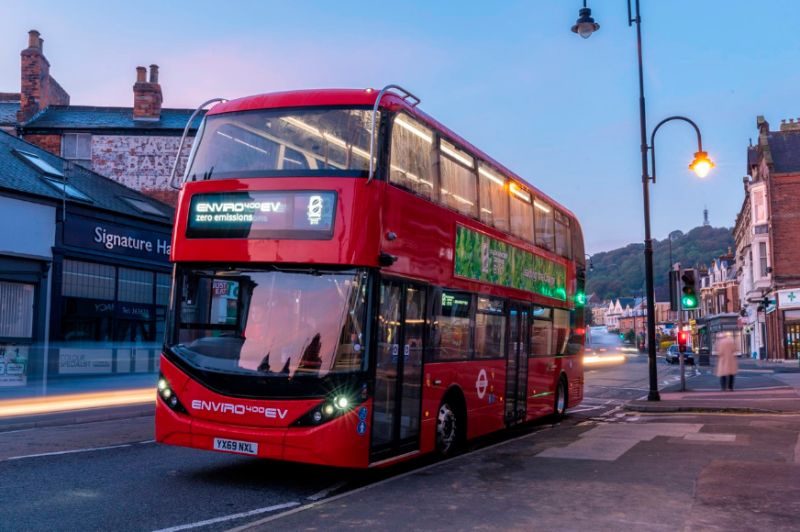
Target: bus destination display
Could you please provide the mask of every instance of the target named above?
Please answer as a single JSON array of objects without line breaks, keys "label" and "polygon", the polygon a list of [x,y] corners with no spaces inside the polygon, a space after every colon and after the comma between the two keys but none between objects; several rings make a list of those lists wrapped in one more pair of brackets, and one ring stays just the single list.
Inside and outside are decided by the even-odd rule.
[{"label": "bus destination display", "polygon": [[190,238],[238,238],[261,239],[332,239],[336,197],[336,193],[329,191],[297,191],[275,192],[250,191],[246,192],[199,194],[192,197],[186,236]]}]

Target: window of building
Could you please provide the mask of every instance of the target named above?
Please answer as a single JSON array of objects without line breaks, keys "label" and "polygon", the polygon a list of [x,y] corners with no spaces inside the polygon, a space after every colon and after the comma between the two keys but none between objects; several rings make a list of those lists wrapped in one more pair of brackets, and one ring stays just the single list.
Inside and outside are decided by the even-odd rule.
[{"label": "window of building", "polygon": [[479,297],[477,305],[475,331],[475,358],[502,358],[505,354],[505,343],[506,317],[504,313],[504,302],[500,300]]},{"label": "window of building", "polygon": [[533,216],[531,202],[532,199],[530,193],[521,188],[514,183],[510,183],[510,198],[511,232],[517,236],[529,242],[534,243],[534,233]]},{"label": "window of building", "polygon": [[34,302],[35,286],[31,284],[12,282],[0,281],[0,337],[13,338],[25,338],[29,339],[33,336]]},{"label": "window of building", "polygon": [[65,177],[64,176],[63,172],[52,165],[34,153],[18,150],[14,150],[22,159],[35,168],[49,175],[61,178]]},{"label": "window of building", "polygon": [[466,215],[478,218],[477,191],[477,180],[474,159],[468,154],[445,140],[440,140],[440,201],[447,206]]},{"label": "window of building", "polygon": [[766,213],[766,207],[765,188],[763,187],[754,188],[752,192],[753,214],[755,224],[766,222],[767,218]]},{"label": "window of building", "polygon": [[149,271],[125,268],[119,267],[118,292],[118,300],[128,302],[149,304],[153,304],[153,273]]},{"label": "window of building", "polygon": [[73,186],[62,179],[58,179],[42,176],[42,180],[58,192],[69,198],[88,202],[92,202],[91,198]]},{"label": "window of building", "polygon": [[535,241],[536,245],[552,251],[555,247],[554,240],[554,221],[553,210],[550,205],[539,199],[534,199],[534,215]]},{"label": "window of building", "polygon": [[555,227],[555,252],[567,258],[572,258],[572,248],[571,239],[570,220],[568,216],[558,211],[554,211]]},{"label": "window of building", "polygon": [[506,191],[506,182],[505,178],[484,164],[480,163],[479,168],[480,203],[481,207],[480,218],[482,222],[493,226],[502,231],[508,231],[510,228],[509,217],[509,197]]},{"label": "window of building", "polygon": [[89,133],[66,133],[62,135],[62,157],[70,160],[74,160],[83,166],[91,168],[91,157],[92,159],[91,149],[92,135]]},{"label": "window of building", "polygon": [[434,149],[434,136],[432,131],[406,115],[401,114],[396,116],[392,129],[390,177],[391,182],[425,198],[432,199],[434,195],[435,174],[433,170]]},{"label": "window of building", "polygon": [[62,295],[76,297],[109,300],[115,300],[115,267],[101,264],[65,259],[63,262]]},{"label": "window of building", "polygon": [[760,277],[768,277],[768,269],[767,246],[767,242],[759,242],[759,248],[760,270]]},{"label": "window of building", "polygon": [[462,293],[442,291],[436,305],[433,329],[432,355],[435,360],[457,360],[470,358],[471,352],[471,340],[470,317],[471,295]]},{"label": "window of building", "polygon": [[126,196],[119,196],[121,199],[142,213],[154,215],[162,217],[168,217],[163,211],[147,201],[142,199],[134,198]]},{"label": "window of building", "polygon": [[169,304],[170,293],[171,289],[171,276],[168,274],[160,273],[156,273],[156,305],[161,305],[165,306]]}]

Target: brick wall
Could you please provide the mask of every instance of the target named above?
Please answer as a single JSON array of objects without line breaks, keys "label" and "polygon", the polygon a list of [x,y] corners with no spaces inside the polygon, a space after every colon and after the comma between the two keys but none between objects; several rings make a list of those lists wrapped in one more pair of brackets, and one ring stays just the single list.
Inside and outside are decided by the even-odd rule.
[{"label": "brick wall", "polygon": [[61,135],[57,134],[29,134],[24,137],[26,141],[36,145],[45,150],[58,156],[61,156]]},{"label": "brick wall", "polygon": [[[92,170],[136,190],[149,194],[158,199],[174,205],[177,195],[170,186],[170,175],[180,140],[178,136],[134,136],[112,135],[92,135]],[[188,138],[185,143],[180,163],[178,167],[178,174],[182,176],[193,139]]]},{"label": "brick wall", "polygon": [[771,222],[770,244],[772,259],[773,277],[778,288],[785,286],[796,286],[800,279],[800,245],[798,245],[798,235],[800,235],[800,175],[774,175],[770,177],[769,195]]}]

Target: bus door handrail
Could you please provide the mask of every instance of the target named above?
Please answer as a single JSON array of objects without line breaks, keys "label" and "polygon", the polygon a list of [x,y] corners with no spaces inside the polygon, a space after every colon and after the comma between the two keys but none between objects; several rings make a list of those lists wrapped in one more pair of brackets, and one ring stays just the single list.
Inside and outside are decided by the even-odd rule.
[{"label": "bus door handrail", "polygon": [[405,100],[414,99],[413,103],[410,103],[411,107],[416,107],[421,101],[421,99],[409,91],[398,85],[394,84],[388,84],[379,93],[375,101],[372,112],[371,123],[370,150],[370,166],[367,184],[371,182],[374,176],[375,170],[375,128],[377,112],[382,98],[384,94],[393,89],[399,91],[402,99]]},{"label": "bus door handrail", "polygon": [[191,125],[198,114],[207,106],[216,102],[224,102],[229,101],[225,98],[217,97],[208,100],[202,103],[191,115],[183,131],[179,144],[178,149],[171,173],[170,178],[170,187],[179,191],[185,180],[185,173],[188,168],[184,169],[184,175],[179,185],[176,185],[175,180],[179,159],[180,159],[184,143]]}]

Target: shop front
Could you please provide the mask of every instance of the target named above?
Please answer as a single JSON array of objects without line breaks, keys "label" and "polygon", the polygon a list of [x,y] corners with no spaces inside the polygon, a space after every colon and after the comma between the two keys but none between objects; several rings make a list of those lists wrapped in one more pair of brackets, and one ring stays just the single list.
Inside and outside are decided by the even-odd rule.
[{"label": "shop front", "polygon": [[771,311],[768,317],[770,333],[770,340],[773,346],[774,357],[779,359],[798,360],[800,356],[800,288],[790,288],[776,291],[775,305],[771,305]]},{"label": "shop front", "polygon": [[157,373],[160,350],[163,340],[171,277],[169,261],[170,226],[92,217],[80,214],[68,215],[63,225],[64,230],[54,254],[53,311],[51,317],[51,353],[48,372],[51,378],[59,378],[114,376]]}]

